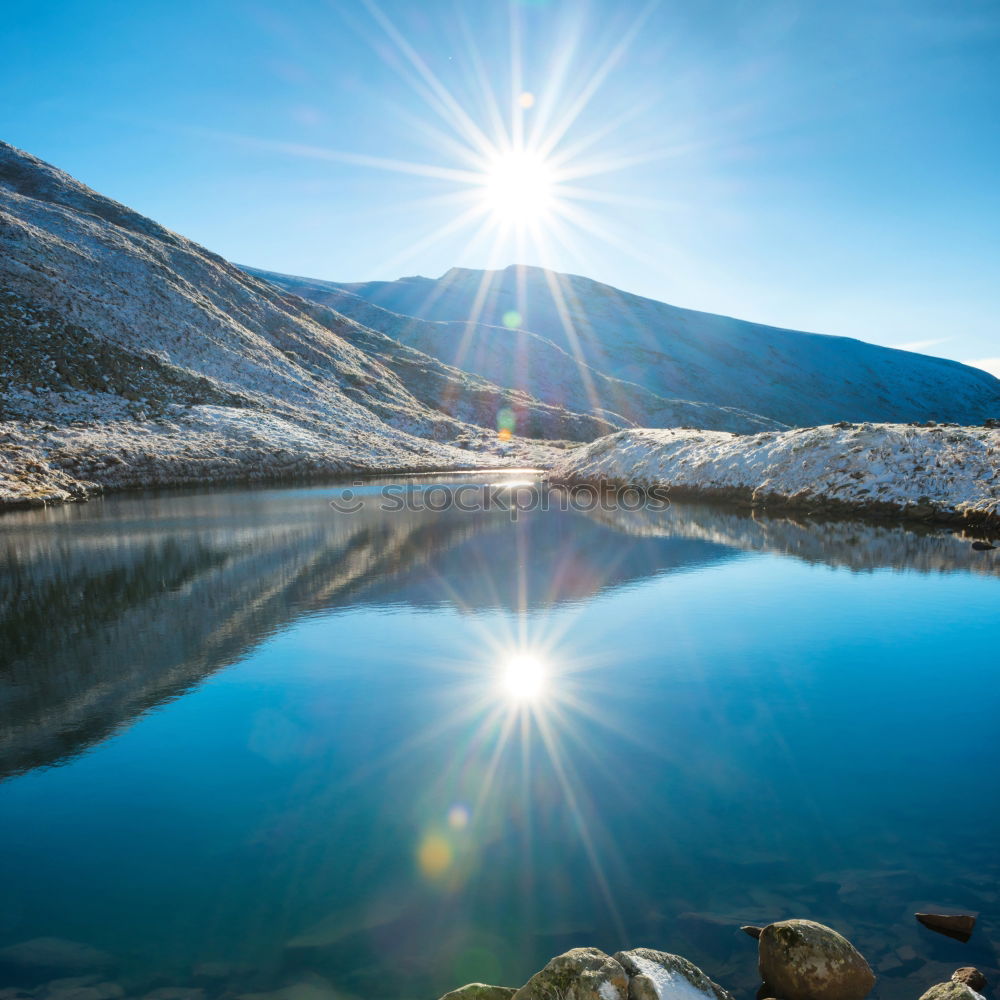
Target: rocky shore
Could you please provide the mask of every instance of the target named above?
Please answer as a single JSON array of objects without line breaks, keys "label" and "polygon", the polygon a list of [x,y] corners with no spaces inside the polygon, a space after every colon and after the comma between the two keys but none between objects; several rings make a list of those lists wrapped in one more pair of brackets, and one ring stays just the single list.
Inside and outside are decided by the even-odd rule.
[{"label": "rocky shore", "polygon": [[[440,1000],[733,1000],[733,995],[684,957],[648,948],[621,951],[611,956],[595,948],[582,947],[557,956],[519,988],[472,983],[447,994]],[[789,919],[762,927],[741,928],[758,941],[758,967],[762,982],[757,994],[758,1000],[865,1000],[876,986],[876,976],[866,960],[848,940],[832,928],[808,919]],[[982,993],[988,984],[985,976],[975,967],[957,968],[948,981],[929,986],[919,1000],[984,1000]]]},{"label": "rocky shore", "polygon": [[[123,1000],[131,995],[141,1000],[207,1000],[208,996],[232,1000],[335,1000],[343,996],[322,976],[306,974],[274,990],[254,989],[252,972],[224,963],[203,962],[192,970],[192,982],[182,986],[125,985],[112,979],[113,957],[90,946],[56,938],[41,938],[0,949],[0,966],[5,978],[21,985],[0,987],[0,1000]],[[447,993],[439,1000],[735,1000],[733,995],[685,957],[644,947],[608,954],[594,947],[577,947],[555,957],[518,988],[473,982]],[[740,928],[757,942],[760,983],[756,1000],[859,1000],[878,995],[876,974],[853,944],[831,927],[806,919],[787,919],[761,927]],[[958,967],[946,981],[929,985],[918,1000],[982,1000],[989,984],[984,974],[973,966]],[[975,921],[975,917],[942,916],[940,921]],[[56,979],[38,982],[40,975],[62,972]],[[944,927],[937,932],[952,936]]]},{"label": "rocky shore", "polygon": [[857,514],[1000,527],[1000,425],[991,420],[983,426],[845,423],[752,435],[693,430],[633,429],[612,434],[562,456],[550,471],[553,483],[655,489],[671,495],[723,500],[753,507],[798,510],[813,514]]}]

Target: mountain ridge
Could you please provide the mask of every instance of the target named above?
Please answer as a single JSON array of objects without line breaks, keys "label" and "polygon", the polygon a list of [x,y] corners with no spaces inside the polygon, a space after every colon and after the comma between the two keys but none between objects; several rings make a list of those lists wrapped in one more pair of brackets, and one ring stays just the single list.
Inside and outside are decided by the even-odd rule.
[{"label": "mountain ridge", "polygon": [[[272,272],[243,265],[245,270],[296,295],[323,304],[424,353],[443,360],[449,342],[459,336],[465,343],[474,335],[482,351],[457,357],[451,362],[461,369],[511,389],[578,413],[588,413],[619,428],[632,426],[689,425],[743,433],[782,429],[785,425],[734,406],[722,406],[690,400],[666,399],[633,382],[614,379],[585,364],[581,364],[560,346],[528,330],[517,331],[521,339],[532,344],[532,355],[538,363],[528,370],[520,366],[520,355],[509,352],[504,344],[511,332],[503,326],[472,324],[461,321],[429,321],[387,310],[331,282]],[[602,399],[596,399],[597,385]]]},{"label": "mountain ridge", "polygon": [[[666,304],[578,275],[564,275],[538,268],[513,265],[495,272],[453,267],[438,279],[415,276],[393,281],[327,283],[382,307],[420,319],[503,326],[504,316],[516,318],[515,348],[530,371],[535,343],[521,332],[537,335],[568,351],[575,360],[614,378],[635,383],[662,398],[690,400],[713,405],[732,405],[789,426],[810,426],[844,419],[889,422],[931,419],[973,424],[1000,414],[1000,380],[983,370],[954,361],[881,346],[839,335],[796,331]],[[466,362],[485,376],[500,380],[498,372]],[[442,345],[437,356],[449,361],[448,345]]]}]

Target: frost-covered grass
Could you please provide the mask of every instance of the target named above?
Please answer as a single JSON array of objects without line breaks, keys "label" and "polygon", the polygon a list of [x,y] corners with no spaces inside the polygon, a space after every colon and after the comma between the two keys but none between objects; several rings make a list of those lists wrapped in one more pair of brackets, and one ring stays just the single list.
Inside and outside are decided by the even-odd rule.
[{"label": "frost-covered grass", "polygon": [[1000,429],[983,427],[929,426],[866,423],[829,425],[745,437],[722,432],[648,429],[621,431],[564,455],[552,468],[552,479],[565,482],[608,482],[720,496],[765,505],[782,505],[814,510],[865,510],[876,513],[902,513],[916,517],[996,520],[1000,515]]}]

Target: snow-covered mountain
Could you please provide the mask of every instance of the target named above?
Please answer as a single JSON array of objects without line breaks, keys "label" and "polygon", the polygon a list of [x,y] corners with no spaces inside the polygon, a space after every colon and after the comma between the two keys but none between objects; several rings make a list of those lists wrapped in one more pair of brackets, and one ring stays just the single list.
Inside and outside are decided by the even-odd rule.
[{"label": "snow-covered mountain", "polygon": [[573,355],[546,338],[521,329],[514,336],[507,327],[467,321],[432,321],[392,312],[330,282],[248,268],[249,273],[269,281],[294,294],[331,307],[340,313],[438,359],[451,358],[450,364],[573,412],[588,413],[619,428],[631,426],[688,426],[744,433],[781,429],[787,425],[735,406],[714,404],[684,399],[667,399],[634,382],[623,381],[575,359]]},{"label": "snow-covered mountain", "polygon": [[[432,334],[422,325],[401,326],[392,336],[500,384],[516,385],[552,402],[561,395],[581,363],[601,407],[633,419],[632,394],[648,406],[633,384],[663,400],[686,400],[724,407],[735,406],[786,425],[807,426],[839,421],[950,421],[969,424],[1000,415],[1000,381],[982,370],[951,361],[878,346],[849,338],[798,332],[675,307],[616,289],[589,279],[527,267],[509,267],[498,272],[454,268],[438,279],[419,277],[361,283],[325,283],[325,289],[349,293],[392,312],[443,324]],[[635,422],[649,426],[670,426],[681,421],[643,419],[644,411]],[[593,370],[620,382],[620,392],[593,377]],[[335,307],[344,313],[352,310],[341,298]],[[565,392],[579,406],[581,397]],[[377,317],[366,321],[381,328]]]},{"label": "snow-covered mountain", "polygon": [[[515,409],[521,429],[544,437],[590,439],[614,427],[590,415],[573,415],[452,368],[316,304],[298,299],[88,187],[32,155],[0,142],[0,502],[42,500],[87,492],[86,483],[121,486],[384,468],[435,468],[492,463],[499,409]],[[525,458],[517,439],[506,447]]]}]

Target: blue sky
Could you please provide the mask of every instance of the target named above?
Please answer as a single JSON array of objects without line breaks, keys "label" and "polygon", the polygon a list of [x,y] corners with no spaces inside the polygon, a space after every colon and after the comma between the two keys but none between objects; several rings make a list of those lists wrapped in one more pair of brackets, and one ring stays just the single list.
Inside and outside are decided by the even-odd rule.
[{"label": "blue sky", "polygon": [[[6,0],[1,28],[0,137],[67,170],[82,180],[238,262],[322,278],[357,280],[524,262],[578,273],[672,303],[789,327],[841,334],[1000,368],[1000,128],[1000,4],[899,0],[833,4],[727,0],[676,0],[649,5],[620,0],[457,0],[309,2]],[[502,148],[517,116],[532,150],[550,145],[576,175],[549,194],[544,213],[498,229],[495,209],[455,229],[456,220],[484,205],[478,176],[493,170],[481,140]],[[523,92],[534,106],[518,111]]]}]

